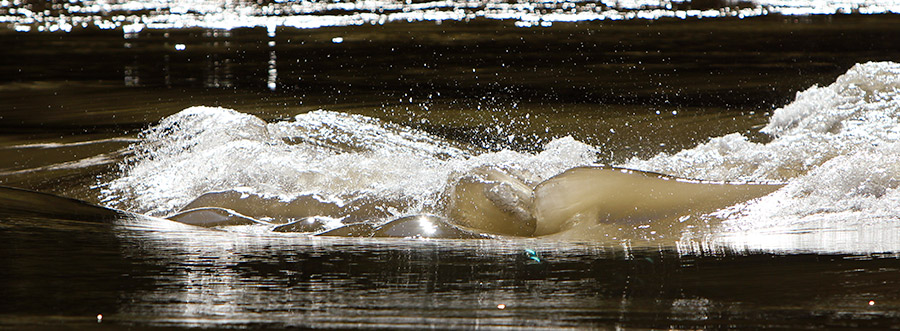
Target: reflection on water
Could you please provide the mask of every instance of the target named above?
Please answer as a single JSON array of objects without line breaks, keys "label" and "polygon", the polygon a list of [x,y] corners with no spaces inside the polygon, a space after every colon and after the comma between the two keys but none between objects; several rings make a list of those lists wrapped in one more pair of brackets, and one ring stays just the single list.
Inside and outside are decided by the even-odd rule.
[{"label": "reflection on water", "polygon": [[[268,70],[267,83],[267,87],[271,90],[275,90],[277,86],[277,79],[278,75],[276,65],[276,54],[274,49],[269,52]],[[269,41],[269,47],[274,47],[274,41]]]},{"label": "reflection on water", "polygon": [[[15,221],[5,214],[0,239],[4,248],[16,247],[0,277],[6,298],[0,304],[0,326],[65,324],[76,326],[97,325],[96,314],[103,314],[102,325],[127,326],[279,327],[288,326],[354,328],[500,328],[619,327],[632,328],[803,327],[887,327],[896,321],[899,302],[896,254],[836,255],[781,254],[727,249],[701,255],[679,254],[670,250],[537,241],[374,239],[313,238],[164,228],[135,225],[96,225],[39,218]],[[50,306],[55,318],[42,317]],[[539,261],[532,259],[529,250],[540,256]]]},{"label": "reflection on water", "polygon": [[33,29],[42,32],[70,31],[81,28],[121,29],[127,34],[137,33],[145,29],[176,29],[194,27],[228,30],[245,27],[261,27],[266,29],[270,37],[274,37],[279,27],[289,27],[306,29],[336,26],[379,25],[392,22],[433,21],[440,25],[443,21],[467,21],[482,18],[501,20],[515,20],[518,27],[550,27],[555,22],[622,20],[690,19],[733,17],[741,19],[772,14],[793,15],[870,14],[900,13],[900,2],[895,0],[883,1],[785,1],[755,0],[727,1],[723,0],[696,2],[680,0],[583,1],[579,0],[510,3],[495,1],[443,1],[421,2],[381,0],[377,1],[331,2],[305,1],[182,1],[175,3],[160,1],[74,1],[68,4],[36,1],[14,0],[0,3],[0,23],[7,22],[17,31],[27,32]]}]

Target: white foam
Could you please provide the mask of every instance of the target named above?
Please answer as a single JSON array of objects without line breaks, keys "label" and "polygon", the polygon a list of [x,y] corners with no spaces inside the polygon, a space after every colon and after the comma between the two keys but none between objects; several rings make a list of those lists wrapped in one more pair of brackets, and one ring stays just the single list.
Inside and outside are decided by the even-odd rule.
[{"label": "white foam", "polygon": [[[143,133],[140,142],[132,146],[135,156],[124,164],[120,176],[105,183],[101,199],[113,206],[159,215],[170,213],[206,192],[231,190],[288,200],[310,193],[333,201],[363,196],[414,201],[408,210],[396,210],[395,214],[420,213],[440,204],[441,195],[453,181],[479,167],[494,166],[514,171],[528,182],[537,183],[572,167],[593,163],[597,150],[570,137],[553,140],[538,154],[509,151],[490,152],[450,142],[420,131],[362,116],[320,110],[296,116],[293,120],[268,123],[254,116],[223,108],[193,107],[167,118]],[[784,188],[760,199],[732,206],[709,215],[724,220],[718,233],[742,239],[753,233],[794,233],[808,229],[835,229],[843,231],[858,226],[877,226],[900,221],[900,116],[900,63],[875,62],[856,65],[826,87],[815,86],[797,94],[795,101],[774,112],[764,131],[774,138],[768,143],[753,142],[738,133],[714,138],[701,145],[672,154],[661,154],[649,159],[632,159],[621,166],[693,178],[719,180],[772,180],[788,182]]]},{"label": "white foam", "polygon": [[765,227],[782,227],[796,229],[810,226],[843,228],[860,224],[900,220],[900,130],[900,64],[891,62],[872,62],[856,65],[826,88],[815,86],[797,94],[795,101],[776,111],[762,131],[773,136],[774,140],[768,143],[755,143],[738,134],[715,138],[692,149],[684,150],[673,155],[661,154],[647,160],[632,159],[624,166],[698,178],[740,180],[786,180],[788,185],[769,196],[720,211],[714,215],[726,219],[725,228],[734,231]]},{"label": "white foam", "polygon": [[227,190],[239,190],[245,193],[278,198],[287,201],[301,195],[315,194],[331,200],[365,195],[389,199],[407,199],[417,202],[413,210],[396,211],[401,214],[420,212],[427,206],[437,204],[440,195],[451,180],[481,166],[500,166],[524,171],[538,181],[577,165],[589,164],[594,158],[593,148],[568,137],[549,143],[545,151],[536,155],[506,151],[487,153],[463,148],[423,132],[362,116],[326,111],[316,111],[296,116],[293,120],[268,123],[254,116],[223,108],[192,107],[165,119],[142,134],[140,142],[131,147],[136,154],[122,166],[121,176],[104,184],[101,199],[109,205],[155,215],[163,215],[173,212],[204,193]]}]

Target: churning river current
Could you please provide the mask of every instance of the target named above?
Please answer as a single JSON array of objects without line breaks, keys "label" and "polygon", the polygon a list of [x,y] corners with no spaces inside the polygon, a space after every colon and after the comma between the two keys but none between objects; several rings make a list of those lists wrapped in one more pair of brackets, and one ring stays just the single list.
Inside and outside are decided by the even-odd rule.
[{"label": "churning river current", "polygon": [[0,4],[0,328],[115,327],[240,327],[505,329],[578,328],[729,328],[896,327],[900,314],[900,19],[889,5],[822,10],[757,2],[617,4],[575,2],[463,3],[342,3],[284,2],[175,7],[62,3],[53,5],[25,1]]}]

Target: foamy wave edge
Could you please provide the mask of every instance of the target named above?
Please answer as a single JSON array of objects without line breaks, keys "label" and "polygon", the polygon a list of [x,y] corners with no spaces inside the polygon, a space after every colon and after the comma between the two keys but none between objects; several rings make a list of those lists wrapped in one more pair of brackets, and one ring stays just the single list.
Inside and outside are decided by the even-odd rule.
[{"label": "foamy wave edge", "polygon": [[820,228],[850,226],[875,222],[896,221],[900,218],[900,133],[900,64],[892,62],[868,62],[854,66],[828,86],[815,86],[798,93],[794,101],[775,111],[762,131],[772,136],[773,140],[767,143],[755,143],[737,133],[715,138],[694,148],[684,150],[672,155],[661,154],[646,160],[632,159],[623,166],[687,177],[726,180],[779,180],[789,182],[783,189],[759,199],[727,208],[711,215],[726,220],[723,225],[726,229],[739,230],[758,228],[796,228],[814,224]]},{"label": "foamy wave edge", "polygon": [[141,134],[141,142],[130,146],[135,155],[124,163],[118,177],[101,184],[101,197],[106,205],[154,215],[169,215],[204,193],[231,190],[286,201],[305,195],[315,195],[321,199],[334,202],[368,196],[411,201],[409,209],[392,211],[396,215],[427,212],[439,205],[442,194],[453,181],[479,167],[489,166],[507,169],[523,176],[525,180],[539,182],[572,167],[591,164],[597,155],[595,149],[570,137],[557,139],[547,144],[543,152],[535,154],[510,151],[488,152],[471,147],[467,148],[424,132],[364,116],[320,110],[298,115],[291,120],[268,123],[254,116],[229,109],[210,107],[191,107],[164,119]]},{"label": "foamy wave edge", "polygon": [[[169,215],[204,193],[230,190],[288,201],[302,195],[315,195],[324,200],[337,202],[363,196],[411,200],[404,209],[389,211],[396,216],[429,212],[441,204],[441,195],[456,179],[482,166],[502,167],[535,184],[572,167],[594,164],[596,148],[567,137],[551,141],[541,153],[495,152],[466,148],[423,132],[363,116],[321,110],[299,115],[290,120],[267,123],[258,117],[223,108],[193,107],[169,117],[142,133],[140,142],[131,147],[136,155],[123,164],[119,176],[101,184],[101,196],[107,205],[155,215]],[[756,143],[737,133],[713,138],[701,145],[672,154],[661,154],[649,159],[632,159],[618,166],[690,178],[738,181],[784,181],[789,184],[773,194],[717,211],[711,217],[724,220],[721,227],[726,231],[766,228],[841,227],[900,219],[900,113],[900,64],[889,62],[870,62],[854,66],[829,86],[815,86],[798,93],[794,101],[775,111],[762,131],[774,137],[771,142]]]}]

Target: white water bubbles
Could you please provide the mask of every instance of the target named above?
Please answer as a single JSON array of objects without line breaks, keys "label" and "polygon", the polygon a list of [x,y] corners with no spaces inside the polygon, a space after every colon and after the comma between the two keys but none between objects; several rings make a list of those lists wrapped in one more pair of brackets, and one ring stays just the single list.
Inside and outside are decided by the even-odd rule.
[{"label": "white water bubbles", "polygon": [[737,229],[782,226],[805,227],[815,223],[840,228],[881,220],[900,220],[900,139],[900,64],[891,62],[871,62],[856,65],[825,87],[814,86],[797,94],[795,101],[775,111],[768,124],[761,130],[774,138],[769,143],[755,143],[738,134],[715,138],[694,148],[681,151],[673,155],[661,154],[647,160],[632,159],[625,166],[696,178],[732,180],[776,180],[789,182],[782,190],[768,196],[721,211],[715,215],[726,220],[725,227]]},{"label": "white water bubbles", "polygon": [[123,165],[119,177],[104,184],[101,198],[111,206],[154,215],[166,215],[174,212],[205,193],[232,190],[288,202],[302,195],[314,195],[337,201],[367,196],[378,199],[411,201],[409,210],[391,211],[398,215],[421,212],[426,208],[438,205],[441,195],[452,181],[479,167],[488,166],[507,168],[527,174],[529,180],[540,181],[574,166],[590,164],[595,156],[593,148],[570,138],[559,139],[548,144],[544,153],[533,154],[510,151],[490,152],[445,140],[418,130],[364,116],[320,110],[298,115],[290,120],[268,123],[257,117],[229,109],[209,107],[192,107],[166,118],[141,134],[141,141],[131,147],[135,155]]},{"label": "white water bubbles", "polygon": [[681,151],[673,155],[661,154],[647,160],[633,159],[624,165],[638,169],[658,171],[680,176],[722,180],[777,180],[784,181],[804,175],[835,157],[851,154],[859,150],[900,140],[900,64],[889,62],[869,63],[856,65],[830,85],[825,87],[814,86],[803,92],[798,92],[795,101],[774,112],[769,123],[761,131],[775,137],[770,143],[754,143],[737,133],[715,138],[694,148]]}]

